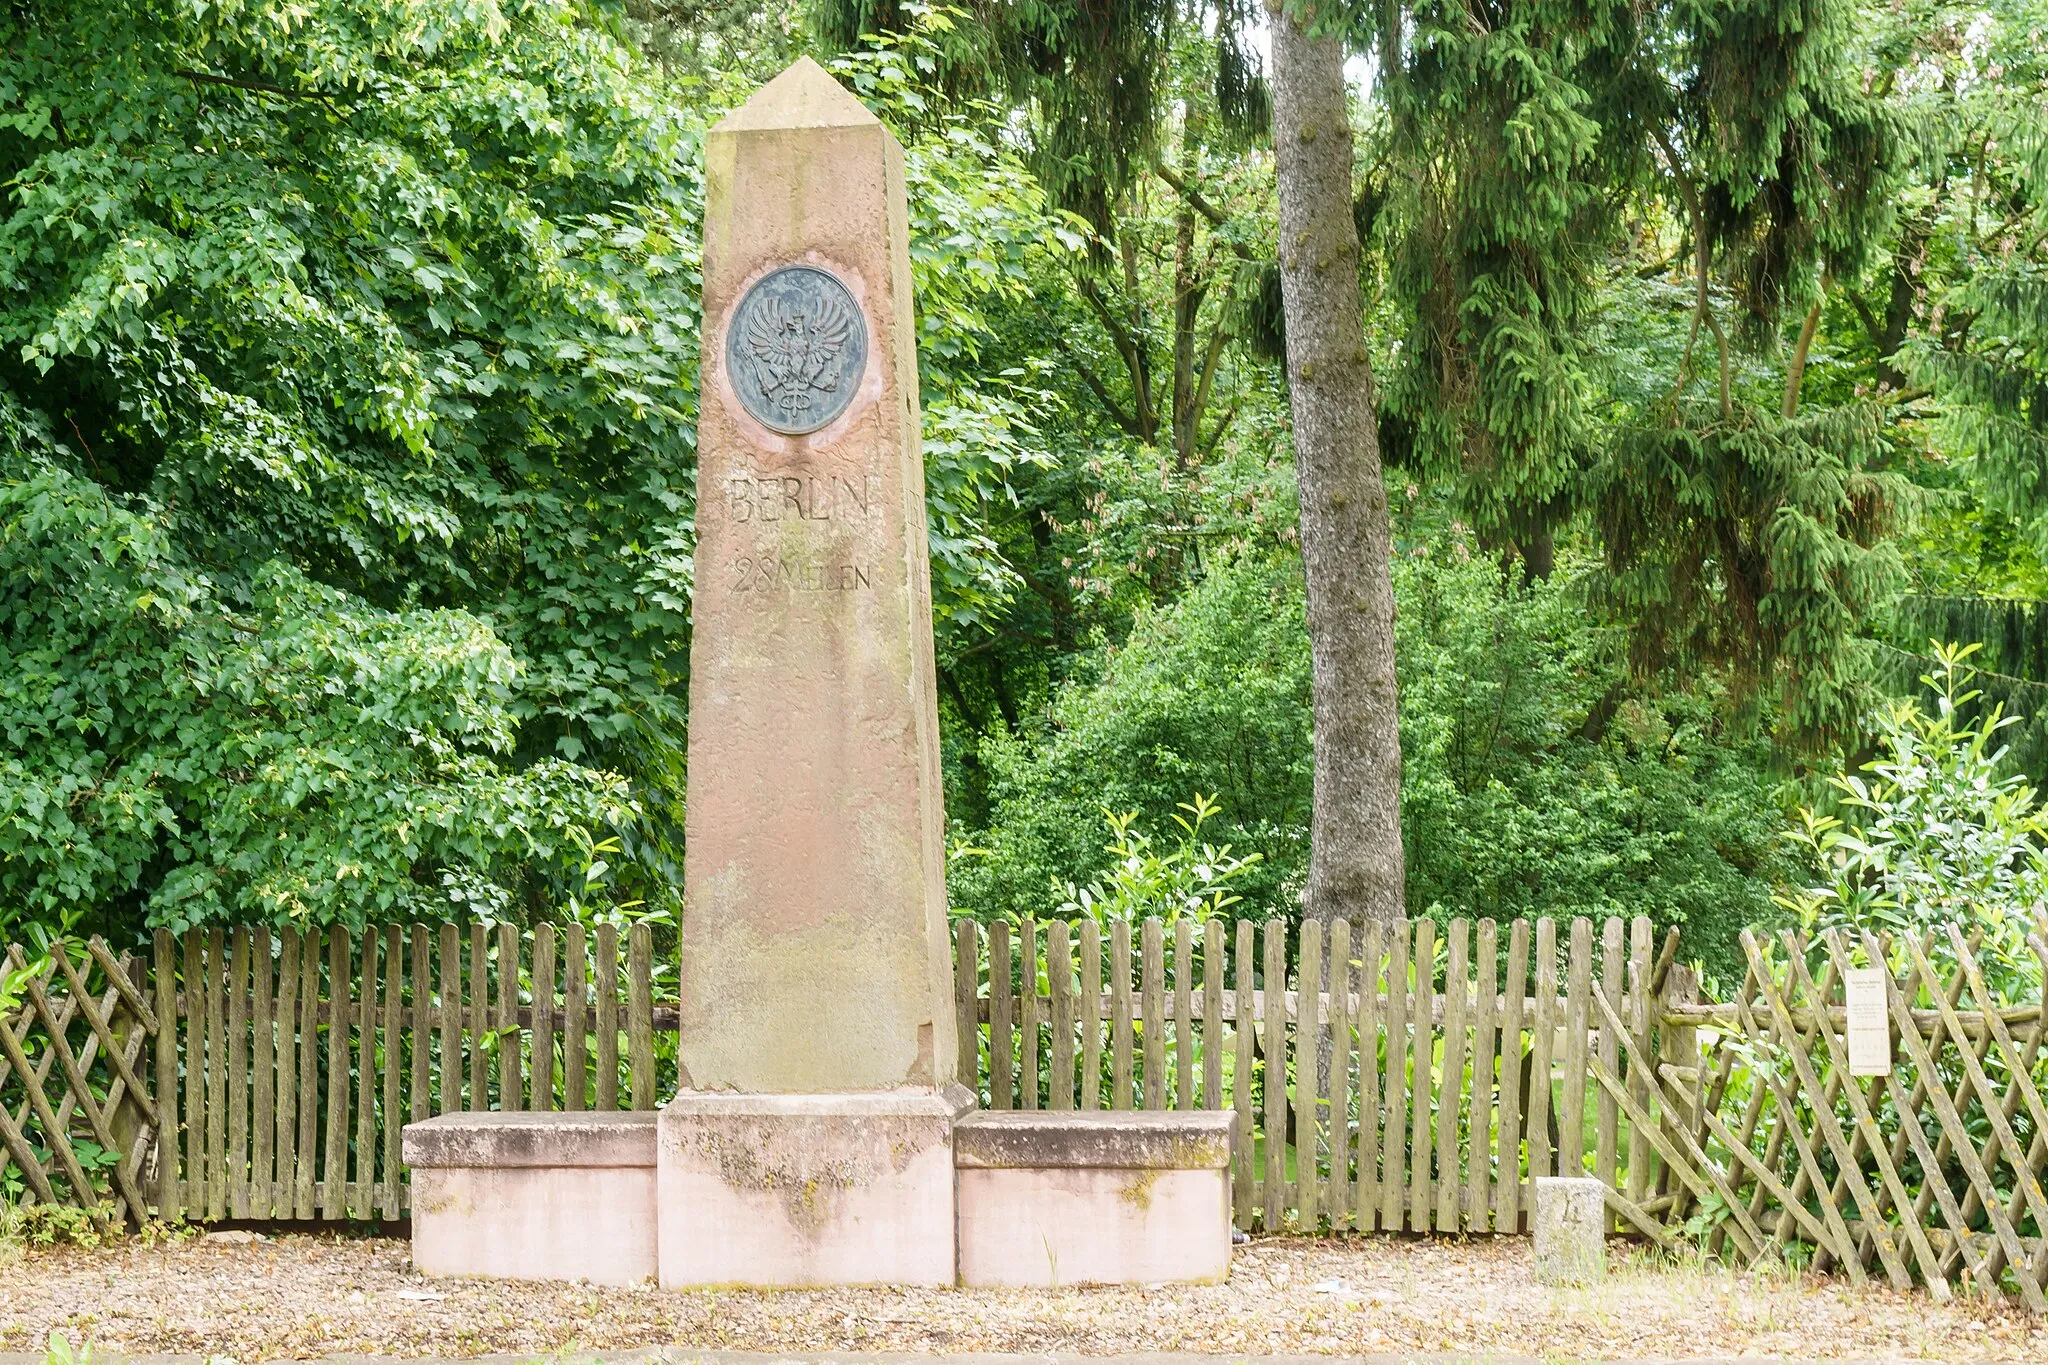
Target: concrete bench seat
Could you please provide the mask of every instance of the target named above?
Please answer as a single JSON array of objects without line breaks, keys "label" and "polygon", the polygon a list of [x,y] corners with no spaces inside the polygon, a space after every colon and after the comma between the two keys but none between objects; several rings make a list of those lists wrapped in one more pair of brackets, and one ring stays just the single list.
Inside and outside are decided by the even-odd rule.
[{"label": "concrete bench seat", "polygon": [[636,1284],[656,1275],[656,1117],[654,1111],[611,1113],[460,1113],[411,1124],[403,1129],[403,1160],[410,1169],[414,1266],[424,1274]]},{"label": "concrete bench seat", "polygon": [[968,1288],[1219,1281],[1227,1278],[1231,1245],[1230,1166],[1234,1117],[1228,1112],[1087,1112],[982,1112],[959,1121],[952,1134],[957,1178],[959,1276]]}]

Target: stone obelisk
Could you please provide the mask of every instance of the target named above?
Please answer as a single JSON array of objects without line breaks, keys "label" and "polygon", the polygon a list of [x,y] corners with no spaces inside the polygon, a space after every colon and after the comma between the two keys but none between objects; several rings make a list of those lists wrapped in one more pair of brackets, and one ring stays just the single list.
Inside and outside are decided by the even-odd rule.
[{"label": "stone obelisk", "polygon": [[665,1285],[953,1282],[952,1120],[972,1101],[955,1083],[932,627],[902,149],[888,130],[816,63],[802,58],[713,129],[706,142],[702,370],[680,1025],[681,1094],[662,1112],[659,1157],[660,1277]]}]

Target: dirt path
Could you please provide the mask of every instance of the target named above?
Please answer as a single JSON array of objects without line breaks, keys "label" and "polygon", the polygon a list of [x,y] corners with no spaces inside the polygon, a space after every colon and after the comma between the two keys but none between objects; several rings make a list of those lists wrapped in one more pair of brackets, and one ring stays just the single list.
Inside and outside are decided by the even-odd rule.
[{"label": "dirt path", "polygon": [[428,1281],[412,1273],[404,1241],[293,1235],[249,1246],[195,1240],[169,1246],[44,1250],[0,1271],[0,1351],[41,1350],[52,1330],[117,1351],[216,1354],[244,1360],[366,1353],[457,1356],[668,1344],[697,1349],[1116,1353],[1180,1351],[1262,1354],[1468,1353],[1565,1358],[1769,1357],[2039,1362],[2048,1359],[2048,1323],[2004,1304],[1936,1304],[1923,1294],[1851,1289],[1834,1281],[1625,1263],[1600,1288],[1552,1291],[1533,1284],[1525,1238],[1464,1242],[1378,1238],[1343,1241],[1265,1240],[1240,1248],[1228,1285],[1141,1290],[672,1292],[475,1281]]}]

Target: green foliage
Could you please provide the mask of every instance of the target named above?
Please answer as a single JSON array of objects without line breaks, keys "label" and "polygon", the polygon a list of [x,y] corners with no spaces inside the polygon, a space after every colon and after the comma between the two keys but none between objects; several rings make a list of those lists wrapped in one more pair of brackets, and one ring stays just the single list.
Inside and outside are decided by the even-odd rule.
[{"label": "green foliage", "polygon": [[[1103,226],[1117,197],[1140,172],[1155,135],[1161,79],[1165,75],[1171,32],[1182,8],[1179,0],[1143,0],[1087,8],[1062,0],[1010,0],[975,5],[969,22],[948,30],[948,41],[930,50],[931,70],[950,97],[1000,97],[1023,110],[1032,168],[1060,204]],[[902,0],[819,0],[811,8],[822,36],[833,48],[850,49],[875,36],[906,30],[926,11]]]},{"label": "green foliage", "polygon": [[[670,800],[687,592],[694,322],[688,129],[650,99],[603,13],[573,3],[351,5],[196,7],[127,0],[110,5],[48,4],[0,18],[0,174],[10,189],[0,233],[0,480],[4,493],[7,776],[5,894],[39,913],[61,903],[101,905],[120,926],[221,916],[319,920],[497,910],[547,891],[568,826],[621,827],[643,852],[664,838],[635,817]],[[638,797],[589,760],[633,773]]]},{"label": "green foliage", "polygon": [[1755,695],[1767,708],[1774,733],[1793,747],[1840,742],[1854,734],[1869,700],[1873,669],[1860,633],[1906,586],[1895,535],[1913,496],[1907,481],[1883,468],[1886,447],[1876,413],[1868,407],[1842,407],[1788,420],[1745,404],[1724,418],[1681,424],[1647,422],[1618,432],[1613,457],[1593,485],[1609,564],[1601,595],[1614,611],[1634,624],[1630,645],[1637,671],[1651,676],[1708,665],[1726,670],[1739,700]]},{"label": "green foliage", "polygon": [[[2048,488],[2042,473],[2048,466],[2048,269],[2020,258],[1994,266],[1959,283],[1950,296],[1950,305],[1973,316],[1972,337],[1967,347],[1924,349],[1917,371],[1941,399],[1943,433],[1966,462],[1988,505],[2025,528],[2037,552],[2048,550]],[[2048,206],[2043,207],[2040,227],[2048,232]]]},{"label": "green foliage", "polygon": [[[1954,961],[1946,936],[1951,925],[1982,939],[1977,953],[1995,989],[2011,1000],[2038,998],[2042,966],[2026,942],[2033,909],[2048,899],[2048,808],[2022,776],[2002,770],[2001,732],[2017,721],[1994,706],[1969,719],[1970,704],[1979,698],[1966,662],[1980,647],[1934,644],[1935,669],[1920,680],[1932,695],[1932,709],[1913,701],[1894,701],[1874,717],[1882,751],[1858,772],[1833,776],[1841,815],[1804,810],[1796,838],[1822,880],[1780,897],[1808,928],[1873,932],[1915,938],[1933,932],[1935,956]],[[1894,971],[1907,971],[1905,951],[1895,943]]]},{"label": "green foliage", "polygon": [[[1651,692],[1631,684],[1612,636],[1587,630],[1583,573],[1531,584],[1472,553],[1468,537],[1447,531],[1408,549],[1396,563],[1408,898],[1417,913],[1476,916],[1650,914],[1662,925],[1683,924],[1696,951],[1725,967],[1741,925],[1770,918],[1786,804],[1770,771],[1768,738],[1729,720],[1711,695]],[[1123,641],[1093,648],[1090,667],[1057,691],[1044,730],[985,739],[981,753],[992,774],[991,820],[967,838],[986,855],[956,862],[950,881],[955,905],[977,914],[1044,914],[1079,895],[1045,891],[1113,874],[1123,854],[1088,837],[1105,803],[1163,825],[1188,790],[1218,790],[1217,841],[1261,856],[1232,880],[1249,913],[1291,913],[1305,870],[1310,767],[1308,663],[1298,559],[1244,554],[1211,560],[1208,576],[1167,607],[1141,609]]]},{"label": "green foliage", "polygon": [[[219,919],[319,922],[592,910],[621,898],[672,908],[679,867],[689,603],[693,579],[698,128],[745,88],[697,90],[698,107],[673,104],[624,44],[616,13],[578,0],[509,3],[212,7],[123,0],[0,13],[0,674],[0,916],[117,932]],[[1034,255],[1080,247],[1016,157],[963,111],[935,108],[922,61],[942,21],[841,60],[840,73],[906,134],[932,450],[932,538],[941,629],[983,631],[1017,584],[984,520],[1014,500],[1014,472],[1046,461],[1033,372],[983,377],[988,307],[1025,298]]]},{"label": "green foliage", "polygon": [[1862,44],[1875,82],[1913,130],[1911,176],[1899,197],[1898,227],[1860,277],[1844,283],[1845,308],[1830,313],[1840,372],[1897,397],[1896,430],[1910,455],[1901,468],[1929,493],[1929,505],[1903,544],[1914,590],[1884,622],[1883,683],[1897,697],[1916,693],[1918,675],[1938,663],[1923,652],[1928,638],[1983,643],[1974,687],[1984,695],[1963,711],[1973,721],[1991,703],[2026,719],[2002,732],[2010,765],[2037,777],[2048,770],[2048,708],[2040,703],[2048,668],[2041,625],[2048,584],[2041,558],[2048,545],[2042,484],[2044,383],[2048,383],[2048,314],[2042,282],[2048,267],[2048,212],[2040,189],[2048,180],[2039,113],[2048,94],[2048,55],[2040,41],[2048,15],[2040,0],[1996,0],[1978,6],[1913,0],[1866,8]]},{"label": "green foliage", "polygon": [[1705,689],[1654,689],[1634,683],[1622,660],[1622,631],[1588,629],[1584,571],[1530,583],[1479,556],[1456,534],[1409,550],[1395,565],[1403,754],[1403,818],[1411,907],[1438,915],[1650,915],[1660,927],[1682,926],[1689,949],[1719,966],[1733,960],[1735,932],[1770,915],[1786,801],[1772,772],[1769,739]]},{"label": "green foliage", "polygon": [[635,811],[620,779],[553,758],[510,767],[518,663],[475,616],[452,610],[378,611],[275,560],[261,566],[233,597],[181,559],[156,509],[128,510],[94,482],[16,449],[0,491],[0,633],[8,664],[0,690],[9,748],[0,775],[0,901],[60,923],[79,906],[116,908],[132,896],[140,919],[177,928],[210,919],[315,922],[502,912],[528,879],[547,875],[570,848],[569,828],[623,826]]},{"label": "green foliage", "polygon": [[1200,842],[1202,827],[1219,809],[1211,799],[1197,792],[1192,803],[1181,803],[1172,820],[1182,833],[1174,846],[1156,851],[1150,837],[1137,827],[1136,812],[1118,813],[1105,808],[1103,814],[1111,836],[1104,849],[1112,860],[1105,874],[1083,887],[1071,882],[1053,888],[1065,897],[1053,912],[1062,918],[1091,917],[1104,925],[1113,920],[1135,922],[1155,916],[1169,923],[1184,914],[1204,922],[1244,899],[1232,891],[1233,881],[1262,858],[1257,852],[1234,857],[1230,846]]},{"label": "green foliage", "polygon": [[[948,794],[957,903],[980,915],[1182,899],[1202,865],[1249,911],[1292,911],[1307,859],[1309,686],[1284,378],[1270,361],[1273,181],[1249,3],[674,3],[670,0],[316,0],[300,5],[38,0],[0,14],[0,939],[238,919],[354,922],[397,915],[672,919],[679,880],[694,533],[699,132],[827,26],[834,70],[905,143]],[[1480,7],[1318,7],[1374,51],[1357,202],[1389,460],[1405,482],[1398,636],[1410,902],[1439,914],[1638,913],[1685,926],[1710,960],[1785,882],[1784,774],[1859,739],[1878,693],[1907,683],[1928,634],[1996,645],[1955,726],[2041,706],[2045,284],[2042,0]]]},{"label": "green foliage", "polygon": [[43,1365],[92,1365],[97,1357],[89,1340],[75,1349],[71,1344],[67,1335],[61,1332],[53,1332],[50,1336]]},{"label": "green foliage", "polygon": [[1047,889],[1088,881],[1109,868],[1099,837],[1101,810],[1135,811],[1142,824],[1166,826],[1192,791],[1209,792],[1220,811],[1208,820],[1218,842],[1260,857],[1234,882],[1234,890],[1265,910],[1280,906],[1305,869],[1305,834],[1309,793],[1308,663],[1297,567],[1246,556],[1212,564],[1210,573],[1169,606],[1139,609],[1127,638],[1094,646],[1080,674],[1052,700],[1050,724],[1042,735],[992,732],[980,744],[979,756],[989,776],[992,817],[970,840],[989,854],[957,868],[949,886],[955,904],[975,914],[1043,914],[1067,894],[1050,897]]}]

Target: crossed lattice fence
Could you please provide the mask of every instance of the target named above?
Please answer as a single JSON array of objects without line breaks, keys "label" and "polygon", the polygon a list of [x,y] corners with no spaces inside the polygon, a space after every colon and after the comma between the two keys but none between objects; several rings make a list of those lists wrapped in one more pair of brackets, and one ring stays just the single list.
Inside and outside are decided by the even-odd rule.
[{"label": "crossed lattice fence", "polygon": [[[1653,1142],[1664,1165],[1659,1196],[1629,1219],[1662,1242],[1696,1240],[1709,1250],[1747,1260],[1792,1252],[1860,1283],[1875,1273],[1902,1288],[1918,1280],[1939,1300],[1967,1283],[1982,1291],[2015,1295],[2037,1312],[2048,1312],[2048,1066],[2040,983],[2048,971],[2048,918],[2000,961],[2005,990],[1995,992],[1985,945],[1954,925],[1918,936],[1743,936],[1747,973],[1732,1003],[1673,1009],[1666,1015],[1679,1037],[1657,1065],[1631,1058],[1655,1082],[1650,1094],[1633,1096],[1596,1062],[1595,1073]],[[1890,1065],[1878,1074],[1857,1075],[1850,1062],[1848,977],[1852,967],[1879,967]],[[1596,1002],[1610,1023],[1615,1015],[1604,996]]]},{"label": "crossed lattice fence", "polygon": [[146,998],[143,968],[128,956],[116,958],[100,939],[58,945],[32,960],[18,944],[7,948],[0,974],[0,1196],[12,1202],[79,1207],[102,1222],[138,1221],[148,1213],[156,1107],[143,1073],[158,1021]]}]

